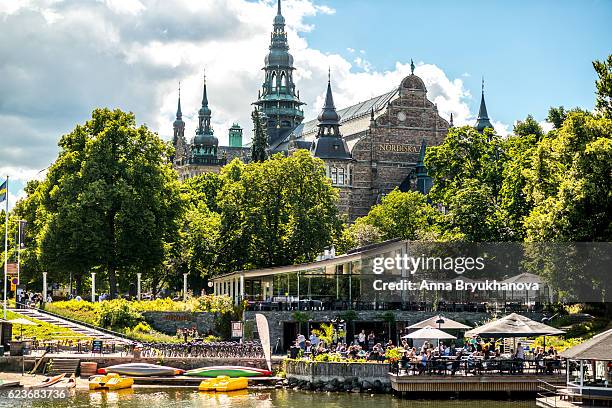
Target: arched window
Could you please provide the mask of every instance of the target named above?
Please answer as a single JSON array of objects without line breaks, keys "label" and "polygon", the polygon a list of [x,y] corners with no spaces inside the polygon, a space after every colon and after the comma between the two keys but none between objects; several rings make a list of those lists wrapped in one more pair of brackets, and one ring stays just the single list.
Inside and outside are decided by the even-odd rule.
[{"label": "arched window", "polygon": [[277,86],[276,79],[277,79],[276,74],[277,73],[273,72],[271,77],[271,81],[270,82],[272,90],[275,91]]},{"label": "arched window", "polygon": [[287,85],[287,80],[285,72],[284,71],[281,75],[281,79],[280,84],[281,87],[286,87]]}]

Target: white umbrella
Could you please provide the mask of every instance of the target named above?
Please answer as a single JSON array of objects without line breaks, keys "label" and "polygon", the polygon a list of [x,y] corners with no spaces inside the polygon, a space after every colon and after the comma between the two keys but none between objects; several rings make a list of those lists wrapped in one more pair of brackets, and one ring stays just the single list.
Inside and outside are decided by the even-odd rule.
[{"label": "white umbrella", "polygon": [[491,321],[481,326],[464,333],[466,337],[471,337],[475,335],[494,338],[507,337],[528,337],[547,336],[564,334],[565,332],[558,329],[530,319],[525,316],[514,313],[496,320]]},{"label": "white umbrella", "polygon": [[430,326],[427,326],[423,328],[418,330],[401,337],[403,338],[416,339],[428,340],[437,339],[437,340],[444,339],[456,339],[456,337],[450,334],[443,331]]},{"label": "white umbrella", "polygon": [[464,329],[470,329],[471,327],[442,316],[437,315],[430,318],[417,323],[412,325],[407,328],[412,329],[418,329],[423,328],[428,326],[433,327],[438,326],[439,329],[444,329],[448,330],[457,329],[459,330]]}]

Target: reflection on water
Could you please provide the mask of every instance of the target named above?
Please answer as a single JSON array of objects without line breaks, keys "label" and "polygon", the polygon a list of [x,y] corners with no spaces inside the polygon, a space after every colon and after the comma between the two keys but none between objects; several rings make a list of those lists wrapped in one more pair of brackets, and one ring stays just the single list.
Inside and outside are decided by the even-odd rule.
[{"label": "reflection on water", "polygon": [[184,388],[161,389],[151,388],[137,388],[110,392],[106,391],[77,391],[73,397],[63,400],[14,401],[0,400],[0,406],[14,408],[34,407],[39,408],[78,408],[91,407],[104,408],[108,407],[127,408],[172,408],[185,407],[278,408],[287,407],[310,408],[415,408],[491,408],[532,408],[536,406],[534,401],[499,401],[477,400],[411,400],[401,399],[388,395],[378,395],[343,393],[318,393],[287,390],[244,391],[236,391],[229,393],[200,392]]}]

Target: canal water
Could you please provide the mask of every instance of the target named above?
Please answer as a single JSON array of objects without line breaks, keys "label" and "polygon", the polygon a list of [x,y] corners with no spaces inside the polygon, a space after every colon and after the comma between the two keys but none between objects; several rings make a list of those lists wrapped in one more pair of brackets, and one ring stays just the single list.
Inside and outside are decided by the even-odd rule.
[{"label": "canal water", "polygon": [[171,408],[188,407],[275,408],[279,407],[314,408],[467,408],[532,408],[536,406],[535,401],[456,400],[451,399],[435,400],[405,400],[389,395],[341,393],[319,393],[278,389],[280,390],[244,391],[230,394],[200,393],[192,389],[178,388],[167,389],[145,388],[136,388],[116,392],[96,391],[78,391],[72,396],[65,399],[43,400],[0,400],[0,407],[21,408],[29,407],[50,408],[76,408],[95,407],[104,408],[108,407],[127,408]]}]

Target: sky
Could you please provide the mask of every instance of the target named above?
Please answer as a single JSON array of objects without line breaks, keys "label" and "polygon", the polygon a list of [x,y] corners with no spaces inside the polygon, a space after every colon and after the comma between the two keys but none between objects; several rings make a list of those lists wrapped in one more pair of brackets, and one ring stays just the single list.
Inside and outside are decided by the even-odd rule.
[{"label": "sky", "polygon": [[[56,159],[60,137],[88,119],[95,107],[112,107],[134,112],[139,123],[145,123],[167,141],[171,138],[179,80],[187,138],[194,136],[205,69],[213,127],[221,145],[227,144],[227,130],[234,121],[245,127],[246,143],[251,135],[250,113],[263,79],[262,66],[269,44],[277,0],[0,0],[0,174],[11,176],[10,203],[22,196],[26,181],[44,176],[44,170]],[[590,61],[605,58],[612,50],[612,0],[467,1],[445,0],[283,0],[282,7],[287,23],[290,51],[295,59],[295,82],[304,103],[307,120],[316,116],[322,105],[329,66],[337,108],[341,108],[394,89],[409,72],[412,58],[428,89],[428,98],[438,104],[440,114],[446,118],[453,113],[456,124],[472,124],[477,114],[483,76],[488,112],[498,133],[506,135],[514,123],[530,114],[543,124],[550,106],[593,108],[595,75]]]}]

